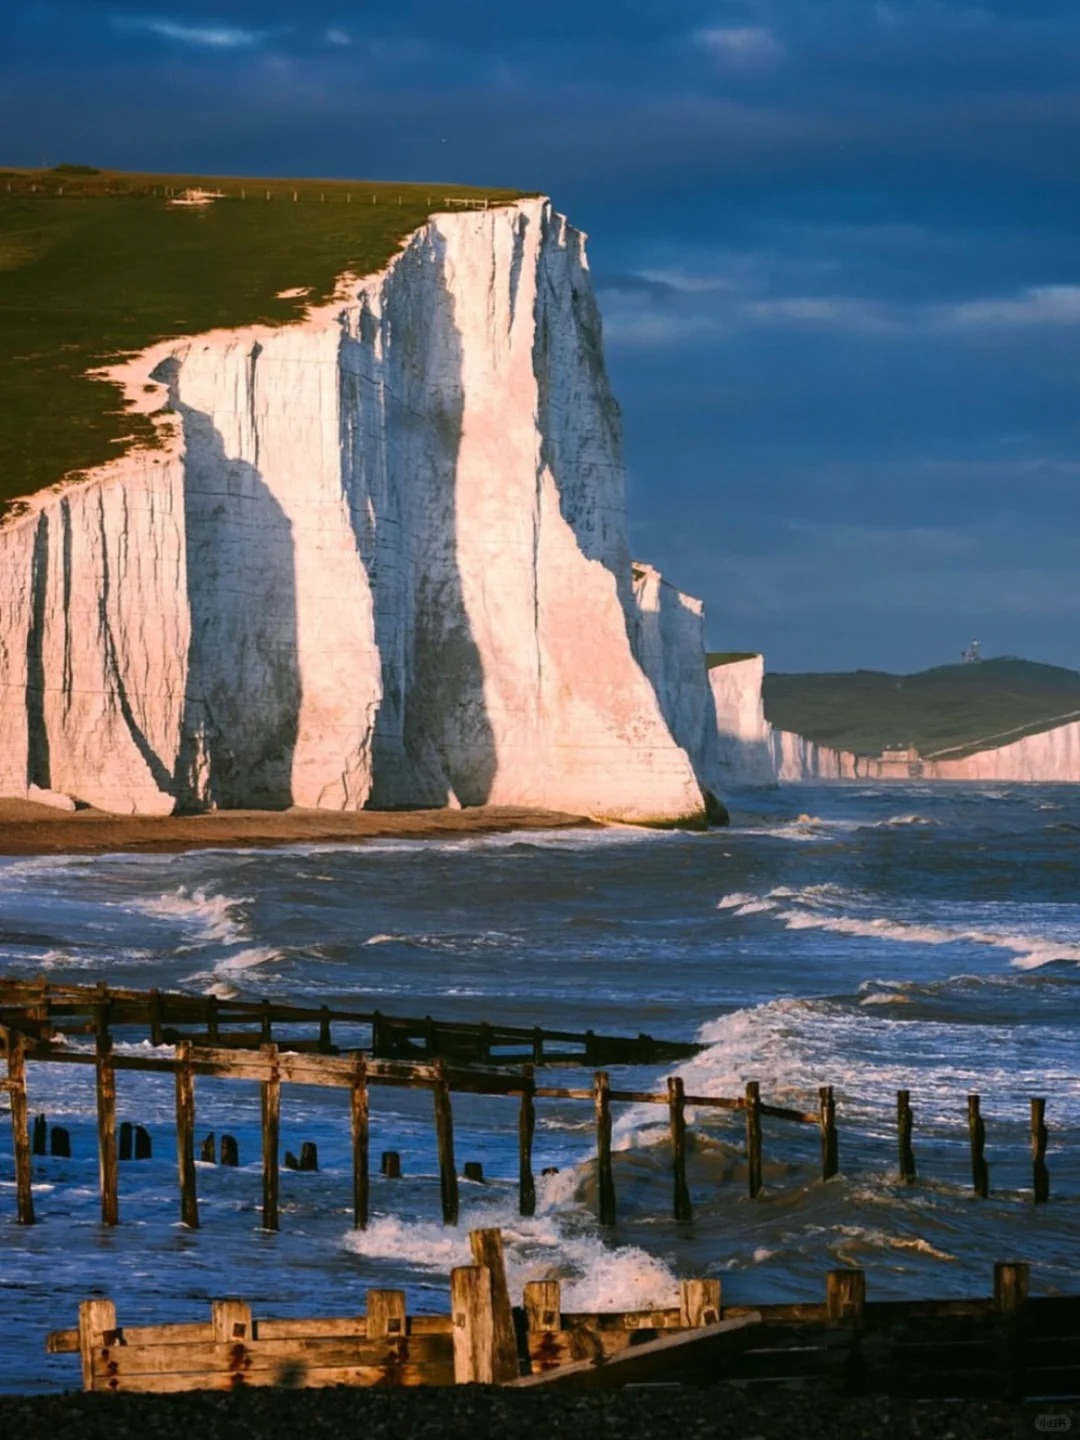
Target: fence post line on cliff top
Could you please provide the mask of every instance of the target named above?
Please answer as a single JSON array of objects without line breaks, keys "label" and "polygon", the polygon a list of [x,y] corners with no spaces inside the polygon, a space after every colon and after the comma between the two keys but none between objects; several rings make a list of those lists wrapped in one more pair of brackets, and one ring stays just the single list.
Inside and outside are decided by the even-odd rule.
[{"label": "fence post line on cliff top", "polygon": [[534,1217],[536,1204],[536,1192],[532,1164],[532,1154],[535,1126],[535,1083],[533,1066],[527,1063],[523,1068],[522,1086],[519,1116],[519,1214],[524,1217]]},{"label": "fence post line on cliff top", "polygon": [[1032,1097],[1031,1102],[1031,1141],[1033,1172],[1033,1198],[1035,1203],[1046,1203],[1049,1199],[1049,1175],[1046,1160],[1048,1134],[1045,1118],[1046,1099]]},{"label": "fence post line on cliff top", "polygon": [[610,1086],[607,1071],[597,1071],[595,1075],[594,1092],[594,1101],[597,1136],[597,1168],[598,1218],[601,1225],[614,1225],[616,1220],[616,1203],[612,1164],[612,1123],[610,1107]]},{"label": "fence post line on cliff top", "polygon": [[270,1231],[278,1231],[280,1116],[280,1076],[277,1045],[269,1044],[261,1047],[261,1052],[268,1063],[268,1077],[261,1085],[261,1104],[263,1171],[263,1229]]},{"label": "fence post line on cliff top", "polygon": [[762,1129],[760,1091],[759,1081],[751,1081],[746,1084],[745,1097],[746,1146],[748,1169],[748,1190],[750,1198],[755,1198],[762,1188]]},{"label": "fence post line on cliff top", "polygon": [[669,1110],[669,1123],[672,1147],[673,1189],[673,1214],[676,1221],[690,1221],[692,1217],[692,1205],[686,1177],[686,1131],[684,1083],[680,1077],[672,1076],[667,1079]]},{"label": "fence post line on cliff top", "polygon": [[26,1063],[25,1038],[21,1032],[9,1029],[4,1031],[7,1054],[10,1103],[16,1178],[17,1217],[20,1224],[31,1225],[35,1223],[32,1189],[32,1156],[26,1083]]}]

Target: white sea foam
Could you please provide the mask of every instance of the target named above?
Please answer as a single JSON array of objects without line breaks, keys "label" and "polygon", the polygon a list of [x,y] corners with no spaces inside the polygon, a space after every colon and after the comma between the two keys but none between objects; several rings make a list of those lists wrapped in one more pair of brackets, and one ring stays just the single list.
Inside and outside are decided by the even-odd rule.
[{"label": "white sea foam", "polygon": [[209,893],[206,889],[181,887],[157,897],[123,901],[122,907],[153,918],[177,922],[186,935],[202,942],[237,942],[245,936],[244,921],[234,913],[239,907],[251,903],[249,899]]},{"label": "white sea foam", "polygon": [[1037,935],[961,924],[942,924],[869,913],[876,898],[829,884],[793,889],[785,886],[771,888],[764,896],[735,891],[722,897],[716,908],[733,911],[735,915],[770,914],[789,931],[818,930],[861,938],[933,946],[966,944],[1012,951],[1012,964],[1026,970],[1061,960],[1080,964],[1080,943],[1048,934]]},{"label": "white sea foam", "polygon": [[635,1246],[609,1247],[587,1216],[564,1208],[571,1200],[566,1189],[574,1184],[575,1172],[565,1171],[550,1179],[561,1184],[540,1187],[540,1211],[534,1219],[519,1218],[514,1201],[505,1195],[492,1205],[490,1195],[463,1203],[460,1225],[454,1230],[432,1222],[409,1221],[397,1215],[375,1216],[365,1231],[350,1231],[343,1238],[344,1247],[363,1256],[405,1262],[444,1278],[452,1267],[473,1263],[467,1234],[470,1228],[497,1227],[503,1231],[508,1286],[513,1303],[519,1302],[526,1282],[558,1278],[562,1287],[563,1306],[568,1310],[615,1310],[648,1308],[676,1304],[677,1280],[665,1263]]}]

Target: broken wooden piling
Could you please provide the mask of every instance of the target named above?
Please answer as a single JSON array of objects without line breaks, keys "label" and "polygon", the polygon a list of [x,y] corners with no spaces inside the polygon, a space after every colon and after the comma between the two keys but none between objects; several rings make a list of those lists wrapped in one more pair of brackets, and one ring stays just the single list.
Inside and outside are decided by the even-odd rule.
[{"label": "broken wooden piling", "polygon": [[669,1105],[669,1123],[672,1147],[673,1189],[673,1213],[676,1221],[684,1222],[692,1220],[692,1205],[686,1177],[686,1131],[684,1083],[680,1077],[672,1076],[667,1081]]},{"label": "broken wooden piling", "polygon": [[199,1227],[194,1151],[195,1109],[194,1078],[191,1061],[191,1044],[187,1040],[177,1043],[176,1094],[177,1146],[182,1223],[191,1229]]},{"label": "broken wooden piling", "polygon": [[910,1102],[910,1090],[897,1090],[897,1129],[899,1178],[908,1185],[916,1180],[916,1167],[912,1143],[913,1129],[913,1114]]},{"label": "broken wooden piling", "polygon": [[278,1202],[279,1198],[280,1088],[280,1076],[277,1045],[270,1043],[264,1045],[261,1052],[269,1066],[267,1077],[260,1085],[263,1170],[263,1229],[275,1232],[279,1227]]},{"label": "broken wooden piling", "polygon": [[1031,1142],[1033,1173],[1033,1198],[1035,1203],[1046,1203],[1049,1199],[1049,1175],[1046,1160],[1048,1134],[1045,1118],[1046,1099],[1041,1098],[1031,1098]]},{"label": "broken wooden piling", "polygon": [[518,1137],[519,1145],[519,1214],[524,1217],[535,1216],[536,1192],[532,1164],[532,1155],[535,1127],[535,1082],[533,1066],[527,1063],[523,1068],[519,1115]]},{"label": "broken wooden piling", "polygon": [[597,1212],[600,1225],[614,1225],[616,1220],[616,1202],[612,1163],[612,1120],[610,1108],[610,1084],[607,1072],[597,1070],[594,1081],[594,1101],[597,1141]]},{"label": "broken wooden piling", "polygon": [[987,1198],[989,1191],[988,1166],[984,1156],[985,1140],[985,1124],[981,1115],[979,1094],[970,1094],[967,1101],[967,1110],[971,1157],[973,1191],[979,1198]]},{"label": "broken wooden piling", "polygon": [[436,1076],[433,1090],[443,1223],[449,1225],[456,1225],[459,1213],[458,1181],[454,1157],[453,1126],[451,1094],[444,1063],[440,1061],[436,1063]]},{"label": "broken wooden piling", "polygon": [[839,1170],[835,1101],[833,1086],[824,1086],[819,1088],[819,1101],[822,1173],[822,1179],[826,1181],[836,1176]]},{"label": "broken wooden piling", "polygon": [[762,1130],[760,1088],[759,1082],[751,1081],[746,1083],[745,1094],[746,1148],[748,1172],[748,1191],[750,1198],[756,1198],[762,1187]]}]

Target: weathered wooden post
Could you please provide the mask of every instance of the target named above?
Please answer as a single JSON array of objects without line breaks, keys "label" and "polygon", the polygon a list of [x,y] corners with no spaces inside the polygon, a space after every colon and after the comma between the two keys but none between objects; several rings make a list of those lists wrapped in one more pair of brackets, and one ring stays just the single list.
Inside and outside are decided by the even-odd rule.
[{"label": "weathered wooden post", "polygon": [[163,1008],[161,992],[155,987],[149,992],[148,1011],[151,1044],[156,1047],[163,1043]]},{"label": "weathered wooden post", "polygon": [[261,1012],[260,1016],[261,1026],[261,1037],[264,1048],[273,1042],[272,1031],[272,1005],[270,999],[264,999],[261,1003]]},{"label": "weathered wooden post", "polygon": [[912,1144],[913,1126],[913,1114],[910,1103],[910,1093],[907,1089],[897,1091],[897,1123],[899,1170],[899,1178],[906,1183],[912,1183],[916,1177],[916,1167]]},{"label": "weathered wooden post", "polygon": [[673,1213],[676,1221],[690,1221],[692,1217],[692,1205],[686,1177],[686,1132],[684,1083],[680,1077],[672,1076],[667,1081],[670,1129],[672,1145],[674,1194],[673,1203]]},{"label": "weathered wooden post", "polygon": [[603,1225],[614,1225],[616,1220],[616,1201],[612,1165],[612,1121],[610,1107],[610,1086],[607,1071],[596,1071],[594,1085],[594,1102],[597,1137],[598,1220]]},{"label": "weathered wooden post", "polygon": [[541,1027],[535,1026],[532,1033],[533,1064],[541,1067],[544,1063],[544,1035]]},{"label": "weathered wooden post", "polygon": [[395,1151],[385,1151],[381,1153],[380,1170],[381,1175],[386,1178],[399,1179],[402,1174],[400,1153]]},{"label": "weathered wooden post", "polygon": [[125,1120],[119,1125],[118,1156],[120,1162],[131,1162],[133,1155],[133,1127],[131,1122]]},{"label": "weathered wooden post", "polygon": [[485,1266],[456,1267],[451,1272],[451,1310],[453,1322],[454,1383],[494,1383],[494,1322],[491,1273]]},{"label": "weathered wooden post", "polygon": [[436,1078],[433,1089],[438,1152],[443,1223],[449,1225],[457,1225],[459,1213],[458,1181],[454,1156],[452,1106],[450,1089],[444,1063],[440,1060],[436,1065]]},{"label": "weathered wooden post", "polygon": [[407,1317],[405,1292],[398,1290],[383,1290],[369,1289],[366,1293],[366,1339],[404,1340],[407,1332]]},{"label": "weathered wooden post", "polygon": [[1015,1315],[1026,1307],[1029,1290],[1029,1265],[1025,1262],[996,1262],[994,1269],[994,1300],[995,1308],[1001,1315]]},{"label": "weathered wooden post", "polygon": [[465,1161],[463,1169],[463,1177],[467,1180],[477,1183],[482,1183],[484,1179],[482,1162],[476,1161]]},{"label": "weathered wooden post", "polygon": [[144,1126],[138,1124],[134,1126],[133,1141],[134,1160],[148,1160],[152,1158],[152,1142],[150,1134]]},{"label": "weathered wooden post", "polygon": [[330,1007],[323,1005],[320,1012],[320,1023],[319,1046],[320,1053],[331,1054],[333,1049],[331,1026],[331,1016]]},{"label": "weathered wooden post", "polygon": [[32,1155],[37,1156],[43,1156],[47,1154],[47,1123],[45,1114],[39,1114],[34,1118],[32,1145]]},{"label": "weathered wooden post", "polygon": [[208,1040],[212,1045],[216,1045],[219,1039],[219,1001],[217,996],[211,995],[206,998],[206,1017]]},{"label": "weathered wooden post", "polygon": [[313,1141],[303,1141],[301,1147],[298,1167],[301,1172],[317,1172],[319,1168],[318,1161],[317,1143]]},{"label": "weathered wooden post", "polygon": [[477,1039],[477,1054],[478,1062],[482,1064],[490,1064],[492,1043],[491,1034],[491,1025],[482,1021],[478,1028]]},{"label": "weathered wooden post", "polygon": [[531,1217],[535,1214],[536,1198],[535,1182],[532,1167],[532,1151],[535,1128],[535,1079],[532,1065],[525,1065],[523,1070],[519,1117],[519,1214],[524,1217]]},{"label": "weathered wooden post", "polygon": [[762,1129],[760,1091],[759,1081],[751,1081],[746,1084],[745,1098],[746,1140],[748,1171],[748,1190],[750,1198],[756,1198],[762,1187]]},{"label": "weathered wooden post", "polygon": [[[530,1333],[543,1332],[553,1337],[562,1328],[560,1283],[556,1280],[525,1283],[523,1295],[523,1306],[526,1314],[527,1328]],[[542,1343],[537,1357],[540,1370],[551,1369],[559,1362],[553,1339],[546,1344]]]},{"label": "weathered wooden post", "polygon": [[351,1091],[351,1136],[352,1140],[354,1229],[363,1229],[367,1228],[369,1209],[369,1094],[366,1072],[366,1062],[363,1056],[355,1057]]},{"label": "weathered wooden post", "polygon": [[71,1158],[70,1131],[65,1127],[54,1124],[50,1132],[49,1140],[50,1146],[50,1155],[56,1158]]},{"label": "weathered wooden post", "polygon": [[181,1222],[190,1228],[199,1228],[194,1152],[195,1107],[194,1078],[191,1063],[191,1042],[181,1039],[176,1046],[176,1108],[178,1161],[181,1197]]},{"label": "weathered wooden post", "polygon": [[995,1375],[1000,1393],[1012,1399],[1021,1399],[1025,1391],[1025,1318],[1029,1288],[1029,1266],[1023,1262],[997,1262],[994,1268],[994,1307],[999,1318]]},{"label": "weathered wooden post", "polygon": [[200,1159],[203,1163],[216,1164],[216,1138],[214,1132],[210,1132],[203,1140],[200,1150]]},{"label": "weathered wooden post", "polygon": [[1033,1197],[1035,1203],[1046,1203],[1049,1199],[1049,1175],[1046,1160],[1048,1133],[1045,1121],[1046,1098],[1031,1098],[1031,1143],[1033,1167]]},{"label": "weathered wooden post", "polygon": [[680,1318],[683,1328],[697,1328],[717,1323],[722,1319],[721,1279],[688,1279],[680,1282]]},{"label": "weathered wooden post", "polygon": [[25,1036],[19,1031],[8,1029],[4,1031],[7,1054],[11,1117],[16,1177],[17,1217],[20,1224],[31,1225],[35,1223],[35,1217],[32,1192],[32,1157],[26,1084],[26,1065]]},{"label": "weathered wooden post", "polygon": [[860,1269],[849,1268],[827,1272],[826,1303],[827,1318],[833,1322],[844,1321],[853,1323],[857,1327],[863,1324],[865,1305],[865,1272]]},{"label": "weathered wooden post", "polygon": [[980,1112],[980,1098],[976,1093],[968,1096],[967,1106],[972,1168],[972,1180],[974,1193],[981,1198],[987,1198],[989,1191],[988,1167],[984,1157],[985,1137],[985,1125]]},{"label": "weathered wooden post", "polygon": [[819,1087],[819,1120],[821,1144],[822,1170],[822,1179],[826,1181],[834,1177],[839,1172],[838,1153],[838,1140],[834,1091],[832,1086]]},{"label": "weathered wooden post", "polygon": [[112,1043],[107,1024],[107,1006],[98,1007],[95,1060],[98,1128],[99,1175],[102,1223],[110,1227],[119,1224],[116,1125],[116,1087],[115,1068],[112,1058]]},{"label": "weathered wooden post", "polygon": [[101,1344],[103,1336],[116,1332],[116,1312],[114,1301],[102,1299],[91,1299],[80,1303],[78,1331],[83,1384],[84,1391],[89,1392],[94,1389],[93,1363],[95,1351]]},{"label": "weathered wooden post", "polygon": [[280,1076],[277,1045],[268,1044],[261,1047],[261,1052],[267,1063],[268,1069],[267,1079],[261,1083],[262,1150],[263,1160],[263,1229],[270,1231],[278,1230],[280,1111]]},{"label": "weathered wooden post", "polygon": [[237,1167],[239,1163],[239,1157],[238,1144],[235,1137],[229,1134],[223,1134],[221,1138],[220,1151],[220,1162],[223,1167]]},{"label": "weathered wooden post", "polygon": [[517,1378],[519,1371],[516,1337],[506,1278],[502,1235],[499,1229],[482,1229],[469,1232],[470,1246],[475,1266],[484,1267],[490,1272],[493,1335],[492,1376],[494,1383],[502,1383]]}]

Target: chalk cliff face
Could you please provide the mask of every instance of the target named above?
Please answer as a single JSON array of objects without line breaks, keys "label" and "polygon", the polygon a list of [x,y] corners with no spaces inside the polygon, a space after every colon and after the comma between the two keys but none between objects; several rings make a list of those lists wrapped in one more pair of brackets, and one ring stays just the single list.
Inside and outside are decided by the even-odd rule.
[{"label": "chalk cliff face", "polygon": [[1072,722],[994,749],[989,749],[958,759],[943,758],[924,763],[925,772],[936,779],[1023,782],[1080,782],[1080,722]]},{"label": "chalk cliff face", "polygon": [[143,404],[168,402],[161,452],[128,454],[79,482],[31,498],[28,511],[0,528],[0,794],[25,794],[31,784],[114,810],[156,813],[213,806],[526,804],[639,821],[698,817],[704,803],[691,761],[630,645],[640,632],[626,537],[618,412],[609,390],[582,238],[541,199],[477,213],[433,217],[380,274],[350,281],[340,300],[312,311],[301,325],[216,332],[156,346],[123,368],[128,397]]},{"label": "chalk cliff face", "polygon": [[721,759],[717,715],[705,660],[705,608],[700,600],[682,593],[664,579],[658,570],[643,562],[634,562],[632,574],[637,625],[632,635],[634,652],[651,683],[673,737],[689,756],[700,785],[717,800],[726,788],[727,775]]},{"label": "chalk cliff face", "polygon": [[771,742],[772,730],[765,718],[762,694],[764,663],[762,655],[755,655],[714,666],[707,672],[717,718],[719,756],[726,787],[733,788],[775,785],[777,778]]}]

